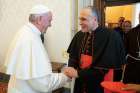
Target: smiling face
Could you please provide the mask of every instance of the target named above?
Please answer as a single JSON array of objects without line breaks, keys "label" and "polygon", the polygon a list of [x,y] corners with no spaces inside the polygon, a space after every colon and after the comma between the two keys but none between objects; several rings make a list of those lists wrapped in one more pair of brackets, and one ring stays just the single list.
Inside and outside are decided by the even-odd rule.
[{"label": "smiling face", "polygon": [[125,33],[129,33],[127,32],[130,31],[131,27],[131,21],[127,20],[123,22],[122,27]]},{"label": "smiling face", "polygon": [[89,8],[85,8],[81,10],[79,18],[80,22],[81,29],[83,32],[87,32],[92,30],[93,29],[95,25],[97,20],[96,21],[97,18],[92,15],[92,10]]}]

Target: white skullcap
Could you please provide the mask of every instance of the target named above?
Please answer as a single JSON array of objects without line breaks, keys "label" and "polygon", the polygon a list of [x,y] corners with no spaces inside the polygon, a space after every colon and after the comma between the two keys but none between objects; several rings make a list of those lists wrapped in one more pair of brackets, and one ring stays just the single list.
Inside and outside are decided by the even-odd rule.
[{"label": "white skullcap", "polygon": [[29,14],[43,14],[49,12],[51,10],[49,8],[43,5],[37,5],[35,6],[31,9]]}]

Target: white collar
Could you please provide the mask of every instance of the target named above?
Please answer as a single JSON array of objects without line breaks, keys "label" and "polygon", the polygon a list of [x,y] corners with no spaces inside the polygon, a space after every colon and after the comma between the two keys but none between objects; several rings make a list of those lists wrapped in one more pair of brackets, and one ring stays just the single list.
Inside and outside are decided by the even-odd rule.
[{"label": "white collar", "polygon": [[36,33],[36,34],[40,36],[41,34],[40,30],[33,24],[29,22],[27,25],[30,29],[31,27],[31,31]]}]

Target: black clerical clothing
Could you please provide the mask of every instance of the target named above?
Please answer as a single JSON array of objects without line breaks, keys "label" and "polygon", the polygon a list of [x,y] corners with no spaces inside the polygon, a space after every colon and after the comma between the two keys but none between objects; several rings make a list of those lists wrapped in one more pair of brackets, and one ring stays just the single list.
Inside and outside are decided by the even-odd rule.
[{"label": "black clerical clothing", "polygon": [[122,80],[126,83],[131,83],[140,84],[140,73],[139,75],[140,71],[140,44],[139,46],[140,42],[140,24],[134,28],[127,33],[125,37],[125,44],[127,53],[127,57],[128,65],[127,63],[124,76],[124,80]]},{"label": "black clerical clothing", "polygon": [[91,51],[88,54],[92,56],[92,63],[90,67],[90,68],[85,69],[81,69],[80,66],[80,57],[82,52],[81,51],[81,46],[85,37],[87,34],[87,32],[83,32],[81,31],[77,32],[72,41],[67,51],[69,54],[69,59],[68,66],[70,66],[76,68],[78,71],[79,78],[76,78],[74,89],[74,93],[104,93],[103,90],[103,89],[100,85],[101,81],[103,81],[104,77],[104,76],[108,71],[108,69],[112,68],[116,69],[120,69],[123,64],[125,64],[125,53],[123,44],[121,39],[119,35],[114,31],[109,31],[108,29],[100,27],[99,26],[96,30],[91,32],[92,39],[90,39],[91,45],[87,50]]},{"label": "black clerical clothing", "polygon": [[121,36],[122,40],[124,40],[124,36],[125,34],[122,28],[120,27],[115,27],[114,30],[115,31]]},{"label": "black clerical clothing", "polygon": [[[122,78],[122,74],[123,70],[121,69],[119,70],[114,70],[114,74],[113,79],[115,81],[120,81]],[[124,42],[125,33],[124,32],[122,28],[123,27],[117,26],[119,27],[115,27],[114,30],[115,31],[119,34],[123,42]]]}]

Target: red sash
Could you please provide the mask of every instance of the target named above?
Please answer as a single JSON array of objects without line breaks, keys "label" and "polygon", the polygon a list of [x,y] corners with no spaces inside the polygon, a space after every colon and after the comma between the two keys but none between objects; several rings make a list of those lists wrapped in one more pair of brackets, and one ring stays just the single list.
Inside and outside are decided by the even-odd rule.
[{"label": "red sash", "polygon": [[81,54],[81,56],[80,63],[81,61],[80,67],[83,69],[89,68],[91,66],[92,62],[92,56],[87,55],[83,54]]}]

